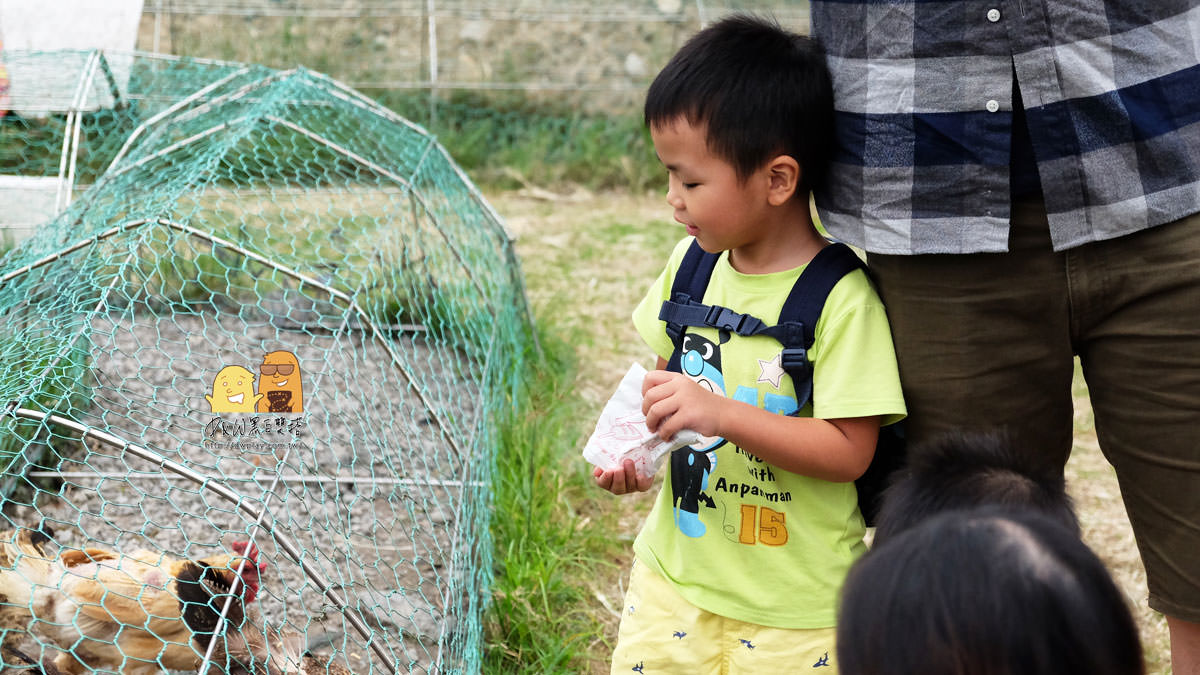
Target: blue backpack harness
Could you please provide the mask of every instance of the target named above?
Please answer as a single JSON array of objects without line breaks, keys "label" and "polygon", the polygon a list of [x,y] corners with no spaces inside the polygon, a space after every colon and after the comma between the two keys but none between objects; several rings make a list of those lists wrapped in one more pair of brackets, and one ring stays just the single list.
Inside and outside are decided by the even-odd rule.
[{"label": "blue backpack harness", "polygon": [[[705,326],[745,337],[762,335],[774,338],[782,345],[781,366],[792,380],[799,411],[813,396],[813,369],[807,354],[815,339],[815,324],[833,287],[847,274],[857,269],[867,270],[861,259],[845,244],[833,243],[821,249],[796,280],[782,307],[776,325],[768,325],[759,318],[717,305],[705,305],[702,301],[719,254],[707,253],[693,240],[673,279],[670,297],[662,303],[658,319],[666,321],[666,332],[674,347],[666,370],[681,373],[683,339],[688,326]],[[869,468],[855,483],[858,491],[860,509],[868,525],[872,525],[878,508],[879,495],[887,485],[888,476],[902,464],[904,449],[903,431],[894,424],[881,428],[875,454]]]}]

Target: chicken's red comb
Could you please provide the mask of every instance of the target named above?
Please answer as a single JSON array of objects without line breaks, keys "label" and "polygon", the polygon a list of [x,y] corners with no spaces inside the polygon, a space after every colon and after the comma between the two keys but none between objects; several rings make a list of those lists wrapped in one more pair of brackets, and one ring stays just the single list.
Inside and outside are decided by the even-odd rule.
[{"label": "chicken's red comb", "polygon": [[252,542],[246,541],[235,541],[230,545],[236,554],[246,557],[257,567],[259,571],[265,571],[267,567],[266,562],[259,562],[259,550]]},{"label": "chicken's red comb", "polygon": [[240,576],[244,586],[244,599],[246,603],[252,603],[256,599],[260,586],[259,575],[266,570],[267,564],[258,560],[259,551],[253,543],[246,541],[231,542],[231,547],[236,554],[244,557],[250,561],[250,565],[243,565]]}]

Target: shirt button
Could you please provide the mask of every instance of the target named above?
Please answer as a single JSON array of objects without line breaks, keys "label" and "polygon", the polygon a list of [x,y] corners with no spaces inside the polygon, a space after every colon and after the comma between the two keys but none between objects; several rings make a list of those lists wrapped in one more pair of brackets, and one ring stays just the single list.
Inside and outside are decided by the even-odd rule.
[{"label": "shirt button", "polygon": [[987,11],[986,15],[988,20],[994,23],[999,21],[1001,15],[999,9],[993,8]]},{"label": "shirt button", "polygon": [[988,112],[997,112],[999,109],[999,103],[995,99],[986,101],[985,107]]}]

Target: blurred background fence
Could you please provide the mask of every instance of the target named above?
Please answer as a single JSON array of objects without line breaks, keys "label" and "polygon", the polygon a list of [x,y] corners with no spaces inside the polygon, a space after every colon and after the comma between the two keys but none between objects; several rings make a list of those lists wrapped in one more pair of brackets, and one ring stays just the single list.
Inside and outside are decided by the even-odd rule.
[{"label": "blurred background fence", "polygon": [[361,90],[492,91],[556,92],[569,94],[568,103],[591,109],[613,110],[637,106],[639,95],[656,68],[697,28],[730,11],[769,13],[793,28],[807,29],[808,1],[768,0],[709,2],[702,0],[627,0],[623,2],[440,0],[145,0],[137,47],[141,50],[252,62],[277,67],[300,64],[325,72]]},{"label": "blurred background fence", "polygon": [[628,0],[598,3],[561,0],[145,0],[137,41],[138,50],[255,63],[283,69],[301,64],[347,83],[408,118],[426,126],[477,181],[501,187],[518,187],[524,182],[543,186],[566,182],[597,188],[628,187],[639,190],[658,185],[659,173],[639,116],[642,94],[656,72],[684,40],[704,24],[734,10],[770,14],[794,30],[808,32],[808,0]]}]

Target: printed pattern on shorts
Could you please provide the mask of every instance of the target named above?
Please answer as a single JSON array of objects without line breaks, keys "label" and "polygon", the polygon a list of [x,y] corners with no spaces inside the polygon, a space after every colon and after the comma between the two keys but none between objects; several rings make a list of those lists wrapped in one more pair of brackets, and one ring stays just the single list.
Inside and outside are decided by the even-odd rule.
[{"label": "printed pattern on shorts", "polygon": [[784,629],[756,625],[719,616],[693,606],[677,594],[668,582],[643,565],[635,564],[631,573],[611,669],[612,674],[640,673],[644,675],[669,673],[726,674],[815,672],[820,675],[837,675],[833,628],[812,630]]}]

